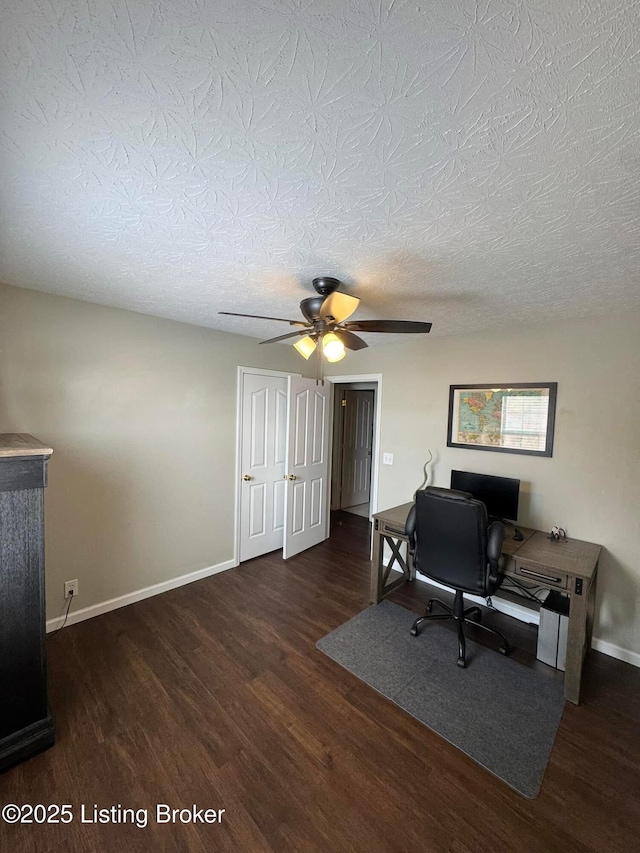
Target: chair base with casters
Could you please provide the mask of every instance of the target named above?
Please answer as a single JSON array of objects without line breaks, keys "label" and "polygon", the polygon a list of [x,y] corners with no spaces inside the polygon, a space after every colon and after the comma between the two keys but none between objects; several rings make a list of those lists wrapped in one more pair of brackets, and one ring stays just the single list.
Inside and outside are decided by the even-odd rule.
[{"label": "chair base with casters", "polygon": [[[445,620],[454,619],[457,625],[459,654],[457,664],[463,669],[466,665],[466,645],[463,627],[465,622],[472,624],[498,637],[502,642],[499,650],[501,654],[508,655],[511,649],[506,639],[500,632],[481,623],[482,613],[481,609],[475,605],[465,609],[462,590],[456,590],[453,609],[439,599],[433,598],[428,601],[425,615],[415,621],[410,632],[414,636],[418,636],[421,628],[427,620]],[[434,603],[438,604],[447,613],[437,614],[431,613]]]}]

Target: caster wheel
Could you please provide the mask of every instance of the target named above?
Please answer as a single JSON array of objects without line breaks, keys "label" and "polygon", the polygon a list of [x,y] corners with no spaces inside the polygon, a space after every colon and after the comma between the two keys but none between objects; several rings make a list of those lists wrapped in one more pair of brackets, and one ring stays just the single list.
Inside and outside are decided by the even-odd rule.
[{"label": "caster wheel", "polygon": [[499,649],[500,654],[504,656],[508,656],[511,650],[508,646],[501,646]]},{"label": "caster wheel", "polygon": [[462,668],[466,668],[466,663],[464,658],[459,658],[457,661],[457,663],[458,667]]}]

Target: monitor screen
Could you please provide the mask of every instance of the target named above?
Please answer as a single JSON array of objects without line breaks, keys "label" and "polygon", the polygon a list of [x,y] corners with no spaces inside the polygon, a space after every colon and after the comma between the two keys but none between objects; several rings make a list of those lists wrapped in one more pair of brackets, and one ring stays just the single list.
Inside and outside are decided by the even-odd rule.
[{"label": "monitor screen", "polygon": [[451,471],[451,488],[469,493],[485,504],[489,517],[517,521],[520,481],[515,479],[455,470]]}]

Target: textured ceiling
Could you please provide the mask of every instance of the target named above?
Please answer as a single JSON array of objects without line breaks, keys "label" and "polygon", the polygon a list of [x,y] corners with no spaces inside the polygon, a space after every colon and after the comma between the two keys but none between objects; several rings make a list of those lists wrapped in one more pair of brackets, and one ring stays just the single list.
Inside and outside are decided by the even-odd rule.
[{"label": "textured ceiling", "polygon": [[217,316],[220,309],[298,318],[297,302],[310,294],[313,275],[334,275],[363,300],[355,318],[387,317],[433,321],[433,334],[460,333],[474,328],[640,308],[640,2],[632,0],[483,0],[59,0],[2,0],[0,168],[0,281],[259,337],[286,332],[281,324]]}]

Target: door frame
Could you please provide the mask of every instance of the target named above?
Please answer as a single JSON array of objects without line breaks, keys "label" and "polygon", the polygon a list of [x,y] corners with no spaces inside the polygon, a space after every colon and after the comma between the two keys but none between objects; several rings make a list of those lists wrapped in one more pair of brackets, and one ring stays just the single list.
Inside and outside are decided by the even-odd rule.
[{"label": "door frame", "polygon": [[[352,374],[354,375],[326,376],[325,381],[330,382],[333,386],[341,384],[348,384],[361,382],[376,383],[374,417],[374,437],[372,453],[371,488],[369,521],[378,510],[379,466],[380,444],[380,429],[382,413],[382,374]],[[332,397],[332,407],[335,406],[336,395],[334,386]]]},{"label": "door frame", "polygon": [[250,367],[238,366],[237,371],[236,429],[236,455],[235,478],[235,502],[234,519],[233,564],[235,568],[239,565],[240,541],[241,497],[240,485],[242,474],[242,446],[243,424],[242,411],[244,376],[250,374],[265,376],[275,376],[287,378],[291,376],[302,377],[301,373],[290,371],[280,371],[256,367]]}]

